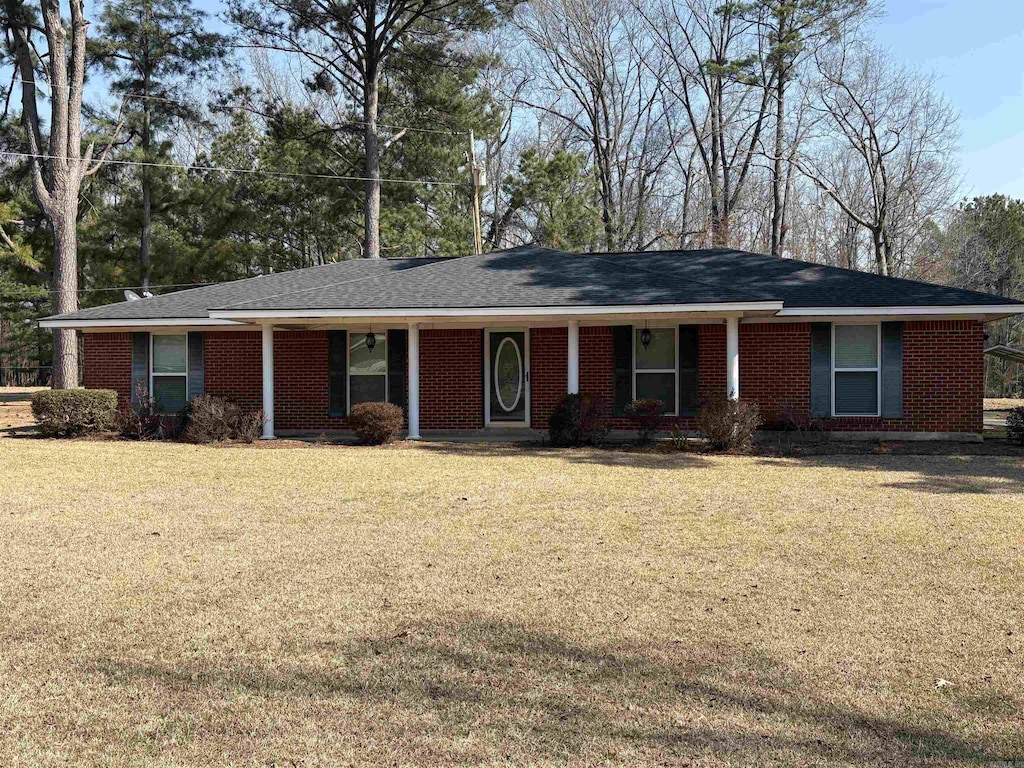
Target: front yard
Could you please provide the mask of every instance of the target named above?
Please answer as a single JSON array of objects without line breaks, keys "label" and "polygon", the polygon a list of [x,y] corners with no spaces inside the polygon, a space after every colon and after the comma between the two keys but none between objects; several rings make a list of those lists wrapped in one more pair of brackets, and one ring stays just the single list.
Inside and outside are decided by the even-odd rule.
[{"label": "front yard", "polygon": [[309,447],[223,447],[0,438],[0,753],[4,765],[319,766],[380,764],[881,765],[975,765],[1024,757],[1024,458],[994,456],[825,456],[797,459],[427,445],[381,449]]}]

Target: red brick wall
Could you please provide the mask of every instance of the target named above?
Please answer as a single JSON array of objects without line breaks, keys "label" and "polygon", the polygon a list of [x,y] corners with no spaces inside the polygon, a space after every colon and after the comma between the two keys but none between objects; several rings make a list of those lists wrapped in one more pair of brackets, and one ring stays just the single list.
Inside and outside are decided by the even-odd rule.
[{"label": "red brick wall", "polygon": [[[740,391],[742,398],[754,400],[759,403],[766,424],[777,424],[783,421],[787,413],[797,414],[807,418],[810,407],[810,323],[741,323],[739,331]],[[725,350],[724,343],[720,354],[724,362]],[[726,386],[723,378],[722,389]]]},{"label": "red brick wall", "polygon": [[328,416],[329,393],[328,331],[276,331],[274,339],[275,429],[326,430],[347,428],[347,418]]},{"label": "red brick wall", "polygon": [[84,353],[83,370],[83,386],[90,389],[110,389],[118,392],[119,406],[130,403],[132,391],[131,374],[132,346],[130,333],[83,333]]},{"label": "red brick wall", "polygon": [[568,382],[568,329],[563,327],[535,328],[530,330],[530,366],[531,426],[536,429],[546,429],[550,415],[557,404],[566,393]]},{"label": "red brick wall", "polygon": [[476,429],[483,427],[483,331],[479,329],[455,329],[433,330],[428,329],[420,331],[420,429]]},{"label": "red brick wall", "polygon": [[[978,321],[940,320],[905,323],[904,333],[904,419],[846,417],[826,420],[830,430],[981,432],[984,380],[983,325]],[[421,429],[474,429],[483,426],[482,373],[483,335],[480,329],[421,330]],[[806,323],[753,323],[740,325],[741,396],[760,402],[769,421],[781,419],[784,406],[801,416],[809,415],[810,326]],[[275,421],[279,429],[344,429],[347,420],[327,417],[327,332],[278,331],[275,335]],[[205,336],[206,392],[234,399],[246,408],[262,407],[261,338],[259,332],[208,331]],[[550,410],[566,389],[567,333],[565,327],[531,330],[532,425],[544,430]],[[114,389],[124,401],[131,396],[131,342],[129,333],[84,333],[84,386]],[[580,332],[580,390],[603,397],[611,408],[613,380],[612,327],[581,327]],[[725,391],[725,329],[723,324],[700,325],[698,386],[702,397]],[[632,428],[628,418],[612,420],[615,428]],[[684,428],[692,427],[692,418],[679,419]]]},{"label": "red brick wall", "polygon": [[235,402],[245,409],[254,410],[262,408],[262,341],[260,331],[206,331],[204,339],[205,393],[226,398]]},{"label": "red brick wall", "polygon": [[984,368],[984,327],[981,322],[968,320],[907,321],[904,326],[903,420],[854,417],[828,420],[827,429],[845,431],[862,430],[945,432],[981,432],[983,428]]}]

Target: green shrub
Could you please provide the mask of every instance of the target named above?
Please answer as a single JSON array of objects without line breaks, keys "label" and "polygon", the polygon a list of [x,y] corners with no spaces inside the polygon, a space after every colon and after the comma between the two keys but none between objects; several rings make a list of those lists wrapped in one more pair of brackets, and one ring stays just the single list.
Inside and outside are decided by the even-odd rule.
[{"label": "green shrub", "polygon": [[626,413],[635,423],[638,433],[638,439],[641,444],[649,443],[660,426],[665,410],[665,404],[659,399],[641,399],[630,402],[626,407]]},{"label": "green shrub", "polygon": [[714,450],[745,451],[751,447],[754,433],[761,423],[760,409],[756,402],[747,400],[731,400],[723,394],[705,399],[698,412],[697,421],[698,432],[707,440],[709,448]]},{"label": "green shrub", "polygon": [[252,443],[260,437],[263,425],[263,414],[259,411],[252,412],[243,410],[240,406],[224,398],[212,395],[202,395],[193,399],[184,409],[184,425],[183,438],[190,443],[208,443],[230,441]]},{"label": "green shrub", "polygon": [[607,419],[607,412],[603,399],[584,393],[564,395],[554,409],[549,419],[549,435],[552,444],[556,446],[576,447],[588,445],[599,445],[607,436],[610,428]]},{"label": "green shrub", "polygon": [[359,403],[352,407],[348,422],[362,444],[373,445],[380,445],[392,442],[399,437],[403,424],[403,410],[394,404],[383,402]]},{"label": "green shrub", "polygon": [[1010,442],[1024,446],[1024,405],[1010,410],[1007,417],[1006,428],[1007,437]]},{"label": "green shrub", "polygon": [[70,390],[45,390],[35,393],[32,399],[32,413],[42,433],[49,436],[65,437],[87,434],[113,429],[117,405],[117,393],[111,390],[68,389]]}]

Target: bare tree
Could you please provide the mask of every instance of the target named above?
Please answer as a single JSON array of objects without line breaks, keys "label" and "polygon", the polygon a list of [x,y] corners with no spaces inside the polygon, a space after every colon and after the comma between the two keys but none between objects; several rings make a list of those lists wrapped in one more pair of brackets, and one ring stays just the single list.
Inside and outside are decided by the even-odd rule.
[{"label": "bare tree", "polygon": [[837,47],[833,55],[818,57],[818,80],[813,89],[812,108],[816,113],[817,137],[792,160],[801,172],[834,201],[845,214],[869,233],[878,274],[896,274],[923,222],[948,206],[954,197],[957,175],[953,159],[959,134],[956,113],[936,91],[931,78],[892,63],[883,52],[856,43]]},{"label": "bare tree", "polygon": [[[82,128],[82,104],[86,59],[86,36],[89,23],[84,17],[82,0],[68,0],[70,25],[65,25],[59,0],[40,0],[41,26],[35,12],[20,0],[5,0],[8,42],[21,86],[21,121],[26,135],[33,194],[52,231],[54,252],[51,285],[54,313],[66,313],[78,309],[77,224],[80,190],[84,179],[98,171],[111,144],[94,159],[94,144],[89,142],[83,151]],[[55,328],[53,354],[53,387],[72,388],[77,385],[77,346],[75,330]],[[46,96],[49,102],[49,120],[41,116],[40,103]],[[40,52],[37,37],[41,32],[46,41],[45,52]]]},{"label": "bare tree", "polygon": [[637,3],[634,8],[644,19],[659,48],[664,91],[670,99],[679,103],[689,123],[703,170],[708,181],[711,239],[713,246],[731,245],[731,219],[740,202],[757,150],[769,107],[771,74],[763,67],[766,60],[763,36],[758,34],[757,25],[737,15],[733,4],[722,5],[718,0],[688,0],[684,3],[665,0],[655,11],[648,11],[646,3]]},{"label": "bare tree", "polygon": [[587,144],[596,169],[606,249],[645,248],[660,237],[650,219],[652,200],[672,152],[657,74],[650,71],[651,47],[648,36],[626,0],[535,0],[519,18],[520,27],[530,43],[536,60],[534,71],[541,85],[535,92],[522,95],[519,101],[558,120],[569,144],[576,140]]}]

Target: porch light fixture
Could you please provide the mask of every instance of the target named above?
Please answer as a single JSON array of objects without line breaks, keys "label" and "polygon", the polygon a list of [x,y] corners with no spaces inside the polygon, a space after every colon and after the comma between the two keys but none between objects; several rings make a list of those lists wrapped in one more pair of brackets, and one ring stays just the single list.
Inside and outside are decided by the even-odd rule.
[{"label": "porch light fixture", "polygon": [[640,341],[645,350],[649,347],[652,339],[651,331],[647,328],[645,322],[645,327],[641,330],[640,335]]},{"label": "porch light fixture", "polygon": [[365,337],[365,344],[368,351],[372,352],[376,344],[376,335],[372,332],[367,333]]}]

